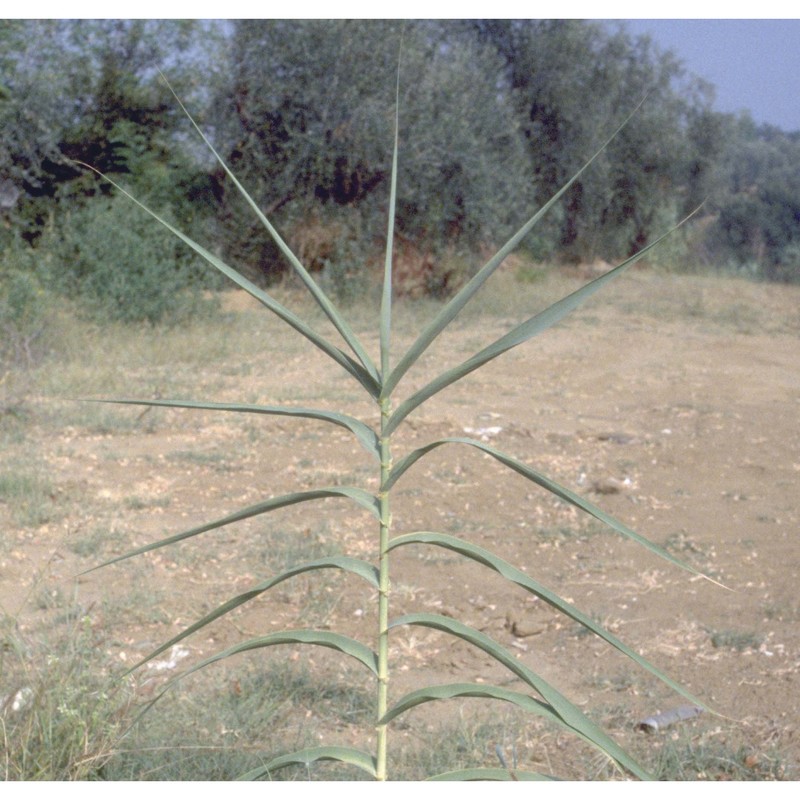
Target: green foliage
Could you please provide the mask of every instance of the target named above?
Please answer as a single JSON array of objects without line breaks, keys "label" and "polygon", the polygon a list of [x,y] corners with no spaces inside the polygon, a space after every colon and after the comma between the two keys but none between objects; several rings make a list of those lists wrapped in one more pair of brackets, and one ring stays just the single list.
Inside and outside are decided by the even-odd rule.
[{"label": "green foliage", "polygon": [[47,347],[46,331],[47,327],[48,298],[36,274],[34,259],[29,247],[17,239],[12,241],[0,255],[0,375],[13,367],[29,366],[36,362]]},{"label": "green foliage", "polygon": [[18,413],[23,408],[28,394],[30,373],[56,346],[57,329],[53,319],[54,299],[42,286],[35,254],[29,246],[17,237],[8,237],[6,245],[0,253],[0,416],[6,413]]},{"label": "green foliage", "polygon": [[[345,299],[372,285],[380,254],[392,155],[381,132],[393,113],[389,100],[396,62],[392,46],[401,25],[387,20],[252,20],[236,23],[166,20],[7,20],[0,25],[0,219],[34,244],[55,218],[76,212],[100,190],[73,162],[82,161],[124,182],[197,238],[214,239],[217,252],[242,273],[263,285],[287,272],[286,260],[222,168],[188,139],[157,70],[168,68],[174,85],[213,136],[216,147],[311,270],[327,271],[332,291]],[[508,197],[543,203],[572,176],[599,145],[600,137],[646,96],[635,123],[625,129],[590,171],[572,184],[529,244],[535,259],[551,261],[611,261],[635,251],[705,201],[700,252],[661,254],[660,264],[671,268],[724,267],[769,280],[796,281],[798,134],[786,133],[713,111],[713,87],[686,71],[672,53],[659,50],[645,37],[631,37],[620,24],[573,20],[424,21],[405,22],[403,108],[396,218],[400,261],[405,258],[408,292],[450,296],[471,274],[446,265],[479,247],[495,247],[513,227]],[[356,253],[336,252],[347,241],[358,243]]]},{"label": "green foliage", "polygon": [[[57,222],[39,247],[51,253],[49,268],[51,281],[56,288],[77,300],[83,312],[97,321],[146,322],[153,324],[166,320],[177,323],[191,314],[200,313],[208,304],[201,298],[202,278],[170,235],[163,231],[152,231],[145,218],[135,212],[124,198],[99,197]],[[58,247],[51,245],[52,240],[58,241]]]},{"label": "green foliage", "polygon": [[[332,21],[248,21],[237,24],[231,43],[231,80],[217,99],[220,137],[218,146],[258,204],[289,231],[288,240],[310,265],[331,259],[335,282],[347,274],[340,266],[347,255],[328,254],[337,246],[334,236],[308,242],[307,223],[341,230],[343,218],[350,237],[356,236],[364,255],[377,254],[376,239],[382,232],[392,160],[382,132],[393,113],[390,97],[397,62],[391,47],[375,47],[375,41],[395,41],[399,26],[392,21]],[[403,70],[413,91],[405,91],[397,217],[398,234],[418,247],[435,253],[458,242],[476,244],[509,224],[506,197],[526,195],[525,156],[507,94],[496,91],[497,58],[469,40],[451,40],[445,49],[425,24],[410,23],[404,32]],[[271,237],[254,222],[243,231],[241,213],[245,200],[223,179],[219,185],[226,257],[251,276],[285,271],[286,263],[279,260]]]},{"label": "green foliage", "polygon": [[93,779],[114,752],[114,748],[122,732],[131,698],[126,686],[103,675],[97,660],[98,652],[93,634],[85,619],[70,608],[66,615],[66,629],[47,649],[37,642],[21,638],[11,618],[0,617],[0,774],[4,780],[25,781],[41,780],[58,781]]},{"label": "green foliage", "polygon": [[[541,718],[600,751],[623,772],[645,779],[650,775],[557,688],[489,636],[451,617],[427,613],[411,613],[391,618],[390,562],[396,547],[436,546],[468,559],[539,598],[553,610],[590,631],[694,704],[699,701],[590,617],[521,570],[468,540],[440,532],[414,531],[396,536],[391,510],[395,487],[415,464],[442,446],[471,447],[674,565],[683,566],[677,559],[583,498],[514,457],[472,438],[452,437],[431,441],[399,458],[393,455],[394,434],[417,408],[455,382],[554,325],[650,250],[658,240],[605,274],[519,324],[467,360],[443,372],[398,403],[397,396],[402,379],[542,217],[576,184],[586,168],[582,167],[474,275],[420,332],[417,339],[397,362],[392,359],[393,246],[398,204],[398,124],[395,116],[395,142],[389,176],[389,218],[379,325],[379,359],[376,364],[348,323],[284,241],[215,149],[211,149],[230,183],[248,205],[340,335],[349,353],[329,341],[248,279],[139,200],[133,201],[199,256],[246,291],[343,368],[375,404],[380,425],[369,425],[347,413],[317,409],[192,401],[118,399],[115,403],[206,410],[230,413],[316,419],[350,431],[372,458],[378,490],[369,481],[363,486],[322,486],[268,498],[209,522],[137,548],[105,563],[111,564],[217,530],[231,524],[292,506],[333,498],[349,500],[374,518],[379,556],[372,562],[340,554],[298,562],[226,601],[146,656],[134,669],[281,583],[303,576],[316,579],[334,570],[352,574],[376,591],[377,630],[368,644],[336,631],[307,629],[268,632],[240,642],[193,665],[171,684],[216,663],[249,651],[288,645],[326,648],[366,669],[377,690],[370,720],[378,735],[372,752],[331,744],[306,747],[265,760],[242,777],[249,779],[270,778],[276,771],[331,761],[359,770],[381,781],[389,778],[388,747],[389,726],[406,711],[421,704],[476,697],[509,704]],[[389,658],[389,632],[404,625],[435,629],[469,644],[515,675],[523,692],[488,684],[457,683],[422,687],[390,702],[389,686],[394,667]],[[475,768],[434,776],[443,779],[510,779],[509,769]],[[518,779],[549,780],[553,776],[520,772]],[[311,28],[308,45],[319,46]],[[400,106],[399,80],[395,103]]]}]

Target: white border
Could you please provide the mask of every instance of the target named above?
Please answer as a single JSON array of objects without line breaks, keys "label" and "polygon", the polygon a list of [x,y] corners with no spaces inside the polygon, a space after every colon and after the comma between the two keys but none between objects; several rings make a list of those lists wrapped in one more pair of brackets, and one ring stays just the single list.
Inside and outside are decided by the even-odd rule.
[{"label": "white border", "polygon": [[561,0],[543,0],[534,3],[515,0],[474,1],[408,0],[401,2],[366,2],[362,0],[341,0],[335,3],[318,0],[294,0],[290,3],[269,3],[244,0],[230,0],[224,3],[210,0],[143,0],[113,4],[96,0],[75,0],[68,4],[51,0],[35,1],[24,6],[24,18],[187,18],[205,19],[266,18],[273,17],[302,18],[526,18],[535,13],[537,18],[565,18],[608,19],[657,18],[680,19],[711,18],[717,19],[786,18],[788,4],[783,0],[762,0],[757,6],[713,0],[675,0],[669,3],[657,0],[646,5],[630,0]]}]

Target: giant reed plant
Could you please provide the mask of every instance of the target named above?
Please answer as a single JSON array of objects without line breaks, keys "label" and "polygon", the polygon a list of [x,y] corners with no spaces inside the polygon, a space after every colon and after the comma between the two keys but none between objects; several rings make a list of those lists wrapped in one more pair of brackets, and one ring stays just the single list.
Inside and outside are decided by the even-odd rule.
[{"label": "giant reed plant", "polygon": [[[674,557],[589,501],[512,456],[473,438],[453,437],[430,442],[411,452],[398,454],[393,446],[395,433],[415,409],[456,382],[552,326],[645,255],[660,239],[598,278],[525,321],[466,360],[447,369],[408,397],[399,391],[404,376],[538,222],[608,145],[608,141],[565,186],[518,230],[454,297],[445,303],[404,354],[394,361],[392,350],[392,280],[394,216],[397,191],[398,123],[396,110],[388,222],[380,315],[379,358],[374,361],[342,314],[299,261],[190,116],[190,120],[238,191],[256,214],[344,342],[344,349],[311,328],[309,324],[215,255],[128,194],[130,198],[210,264],[339,365],[345,374],[369,396],[379,413],[380,423],[374,427],[342,410],[177,400],[114,399],[115,403],[313,419],[348,430],[371,456],[380,486],[376,493],[357,486],[325,486],[273,497],[127,553],[107,564],[174,544],[236,522],[291,506],[339,496],[353,502],[374,518],[379,555],[374,563],[348,556],[333,556],[297,564],[233,597],[148,655],[135,669],[177,643],[286,580],[302,574],[334,569],[352,573],[377,591],[377,630],[365,631],[363,642],[334,631],[305,629],[272,632],[242,642],[196,664],[179,678],[237,653],[284,644],[328,647],[358,661],[375,681],[374,723],[377,733],[374,753],[331,744],[282,755],[242,777],[255,779],[271,775],[284,766],[327,760],[356,766],[380,781],[390,777],[386,745],[391,723],[411,707],[448,698],[470,697],[511,703],[566,730],[602,751],[626,773],[644,779],[651,777],[637,762],[549,682],[488,636],[450,617],[423,612],[392,618],[390,579],[393,552],[402,547],[433,546],[449,550],[481,565],[528,592],[598,636],[693,703],[704,705],[585,613],[517,567],[465,539],[435,531],[396,532],[392,524],[393,490],[415,464],[433,450],[447,446],[470,447],[492,457],[504,466],[666,560],[684,568]],[[390,634],[399,626],[420,626],[445,632],[478,648],[515,675],[527,688],[522,692],[486,684],[458,683],[422,687],[400,698],[391,698]],[[509,770],[471,768],[435,777],[452,779],[510,779]],[[514,779],[548,779],[548,775],[514,770]]]}]

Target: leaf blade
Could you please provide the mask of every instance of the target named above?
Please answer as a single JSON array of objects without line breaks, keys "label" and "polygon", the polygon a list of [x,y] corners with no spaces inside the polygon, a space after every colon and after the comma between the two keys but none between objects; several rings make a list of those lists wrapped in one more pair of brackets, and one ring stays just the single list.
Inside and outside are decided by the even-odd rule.
[{"label": "leaf blade", "polygon": [[300,407],[265,406],[249,404],[221,403],[207,401],[155,400],[124,398],[100,398],[86,401],[125,405],[137,405],[204,410],[216,410],[314,419],[328,422],[350,430],[368,453],[380,461],[380,448],[377,434],[368,426],[356,418],[336,412]]},{"label": "leaf blade", "polygon": [[480,547],[453,536],[435,532],[421,531],[397,537],[390,542],[389,550],[410,544],[432,544],[463,555],[493,570],[509,581],[517,585],[541,599],[549,605],[577,622],[604,640],[693,704],[711,712],[709,707],[636,652],[615,636],[572,605],[505,560]]},{"label": "leaf blade", "polygon": [[508,351],[522,344],[556,324],[578,307],[607,283],[618,277],[685,222],[696,212],[692,213],[666,233],[620,264],[517,326],[488,346],[460,364],[442,373],[401,403],[392,415],[387,425],[387,433],[391,433],[415,409],[431,397]]},{"label": "leaf blade", "polygon": [[270,310],[351,374],[376,399],[380,393],[379,381],[366,368],[317,333],[300,318],[215,255],[176,228],[132,195],[110,178],[84,162],[74,162],[91,170],[100,176],[165,227],[206,261]]},{"label": "leaf blade", "polygon": [[192,624],[150,653],[130,668],[125,674],[131,673],[149,661],[236,608],[246,603],[284,581],[301,574],[319,569],[334,568],[349,572],[363,578],[375,588],[379,588],[378,573],[374,566],[361,560],[346,556],[333,556],[299,564],[269,579],[259,583],[249,590],[230,599],[196,622]]},{"label": "leaf blade", "polygon": [[226,516],[205,524],[141,547],[91,568],[80,574],[86,574],[95,570],[184,540],[221,527],[291,505],[318,499],[324,499],[334,497],[343,497],[351,499],[368,510],[379,520],[380,512],[377,498],[366,491],[352,487],[327,487],[320,489],[310,490],[282,495],[240,510]]},{"label": "leaf blade", "polygon": [[637,112],[644,102],[644,97],[624,121],[570,180],[565,184],[532,216],[453,298],[449,300],[432,321],[424,329],[385,381],[382,396],[386,396],[392,392],[404,375],[432,343],[455,318],[503,262],[519,245],[525,237],[539,221],[561,198],[564,194],[604,151]]},{"label": "leaf blade", "polygon": [[214,663],[251,650],[286,644],[299,644],[316,645],[339,651],[354,658],[366,666],[377,677],[377,656],[374,651],[356,640],[336,632],[301,629],[276,632],[241,642],[202,660],[171,680],[168,686]]},{"label": "leaf blade", "polygon": [[405,471],[418,460],[437,447],[452,443],[469,445],[491,456],[504,465],[562,499],[594,517],[622,535],[636,542],[663,559],[682,569],[716,583],[714,580],[676,558],[663,548],[637,533],[589,501],[545,476],[522,462],[482,442],[464,437],[448,437],[431,443],[414,451],[398,462],[393,469],[388,482],[381,489],[387,491]]},{"label": "leaf blade", "polygon": [[[380,315],[380,334],[381,374],[384,381],[388,375],[390,370],[391,331],[393,275],[393,252],[398,172],[399,126],[400,66],[398,61],[396,85],[393,150],[391,172],[389,205],[383,282]],[[380,399],[385,397],[386,393],[382,392]],[[401,37],[401,53],[402,51],[402,35]]]},{"label": "leaf blade", "polygon": [[401,697],[389,711],[380,719],[378,724],[386,724],[406,711],[424,703],[461,697],[495,699],[513,703],[526,711],[537,714],[557,724],[562,724],[561,720],[548,705],[537,699],[524,694],[488,684],[466,683],[454,683],[427,687],[413,691]]},{"label": "leaf blade", "polygon": [[307,765],[324,760],[334,761],[355,766],[365,771],[375,778],[377,771],[374,757],[367,753],[354,748],[335,746],[322,746],[313,748],[308,748],[284,755],[271,760],[268,764],[250,771],[237,778],[238,781],[255,780],[287,766],[296,765]]},{"label": "leaf blade", "polygon": [[208,139],[178,96],[164,74],[159,71],[169,90],[197,132],[246,202],[255,213],[293,269],[305,285],[317,303],[343,338],[351,348],[373,380],[377,383],[378,375],[375,366],[345,318],[315,281],[264,214],[258,205],[246,190]]},{"label": "leaf blade", "polygon": [[643,780],[652,780],[651,776],[625,751],[550,684],[523,664],[488,636],[454,619],[434,614],[417,613],[405,615],[390,624],[390,629],[402,625],[419,625],[447,632],[477,647],[505,666],[535,690],[554,710],[566,725],[606,754],[627,771]]}]

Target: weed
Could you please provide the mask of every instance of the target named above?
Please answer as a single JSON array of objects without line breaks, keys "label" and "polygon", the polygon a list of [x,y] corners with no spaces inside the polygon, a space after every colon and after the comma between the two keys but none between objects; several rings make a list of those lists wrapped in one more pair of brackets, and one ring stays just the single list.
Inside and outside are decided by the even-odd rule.
[{"label": "weed", "polygon": [[775,781],[784,780],[786,776],[785,764],[779,754],[757,752],[743,745],[735,746],[706,741],[707,737],[697,741],[687,741],[681,736],[677,742],[665,739],[653,772],[659,780],[672,781]]}]

